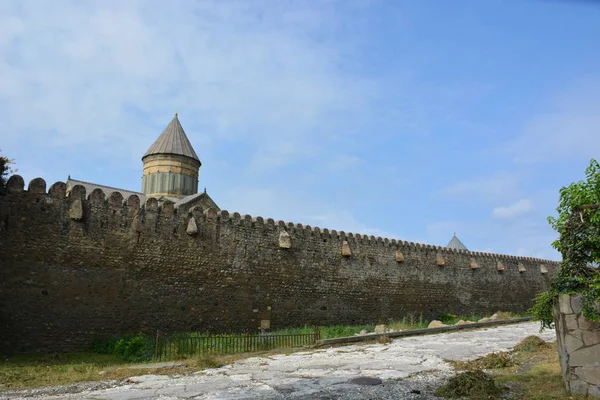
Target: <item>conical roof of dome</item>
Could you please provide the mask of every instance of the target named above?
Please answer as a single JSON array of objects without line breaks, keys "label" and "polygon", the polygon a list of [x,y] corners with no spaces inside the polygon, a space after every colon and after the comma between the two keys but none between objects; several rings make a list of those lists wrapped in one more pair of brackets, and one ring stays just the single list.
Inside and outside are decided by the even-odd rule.
[{"label": "conical roof of dome", "polygon": [[187,156],[200,162],[200,161],[184,131],[178,119],[178,114],[176,113],[174,117],[162,133],[143,156],[142,159],[149,155],[160,154],[171,154]]},{"label": "conical roof of dome", "polygon": [[468,250],[464,244],[460,241],[456,235],[455,233],[452,238],[446,247],[448,248],[464,250]]}]

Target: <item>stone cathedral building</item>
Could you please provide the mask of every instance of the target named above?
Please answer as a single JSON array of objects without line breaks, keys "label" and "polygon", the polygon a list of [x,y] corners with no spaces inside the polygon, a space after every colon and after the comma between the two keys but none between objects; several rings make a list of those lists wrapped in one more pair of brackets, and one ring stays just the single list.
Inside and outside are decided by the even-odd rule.
[{"label": "stone cathedral building", "polygon": [[76,185],[84,186],[88,194],[99,187],[107,197],[113,192],[120,192],[125,200],[131,195],[137,195],[143,205],[148,197],[157,198],[160,204],[166,201],[173,201],[175,208],[183,208],[187,210],[193,206],[198,206],[204,209],[209,208],[221,210],[204,189],[204,193],[198,193],[199,175],[199,170],[202,164],[187,136],[180,122],[177,113],[161,134],[142,157],[143,166],[142,183],[142,192],[121,189],[75,179],[69,176],[66,183],[68,193]]}]

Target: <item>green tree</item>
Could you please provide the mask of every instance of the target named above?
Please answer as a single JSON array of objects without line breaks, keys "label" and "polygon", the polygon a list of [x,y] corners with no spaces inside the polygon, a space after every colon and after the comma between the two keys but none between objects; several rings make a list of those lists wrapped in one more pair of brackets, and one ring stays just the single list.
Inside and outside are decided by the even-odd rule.
[{"label": "green tree", "polygon": [[583,300],[583,313],[589,320],[600,321],[600,314],[596,306],[600,298],[600,274],[597,268],[591,267],[600,264],[600,165],[596,160],[592,159],[586,171],[586,179],[572,184],[560,190],[559,206],[557,207],[558,217],[548,217],[549,224],[559,233],[559,238],[551,244],[561,253],[562,257],[557,273],[552,279],[549,290],[537,295],[534,307],[530,310],[542,324],[542,328],[553,328],[553,316],[552,309],[558,295],[564,293],[574,294],[581,293]]},{"label": "green tree", "polygon": [[18,170],[11,168],[13,167],[10,166],[15,164],[14,160],[2,155],[0,155],[0,187],[5,187],[9,175],[16,172]]}]

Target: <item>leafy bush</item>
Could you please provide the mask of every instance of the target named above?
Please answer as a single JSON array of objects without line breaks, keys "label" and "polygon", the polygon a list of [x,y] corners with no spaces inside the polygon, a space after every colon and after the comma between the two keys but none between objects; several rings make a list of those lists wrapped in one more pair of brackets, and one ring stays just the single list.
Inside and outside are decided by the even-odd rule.
[{"label": "leafy bush", "polygon": [[91,349],[94,353],[101,354],[115,354],[115,346],[122,337],[113,336],[111,337],[96,339],[92,342]]},{"label": "leafy bush", "polygon": [[128,338],[123,338],[116,342],[114,349],[114,353],[121,359],[125,361],[148,361],[152,360],[154,352],[154,341],[150,338],[142,334],[138,334]]},{"label": "leafy bush", "polygon": [[449,325],[454,323],[458,321],[459,319],[460,318],[456,315],[449,313],[444,313],[438,316],[438,320],[445,324],[447,324]]},{"label": "leafy bush", "polygon": [[154,349],[155,343],[153,338],[140,333],[135,335],[115,336],[94,340],[91,347],[92,351],[98,354],[107,354],[116,355],[120,360],[124,361],[139,362],[152,360],[154,353]]},{"label": "leafy bush", "polygon": [[554,324],[554,319],[552,310],[559,294],[582,294],[583,314],[588,320],[600,322],[600,311],[597,306],[600,301],[600,272],[589,265],[597,265],[600,261],[600,197],[600,165],[597,161],[592,159],[586,171],[586,179],[572,184],[560,190],[560,200],[557,208],[558,216],[547,218],[550,224],[559,234],[559,238],[552,243],[553,247],[561,253],[563,260],[559,265],[558,272],[552,279],[549,290],[537,296],[535,304],[530,310],[534,317],[541,322],[541,328],[552,328]]}]

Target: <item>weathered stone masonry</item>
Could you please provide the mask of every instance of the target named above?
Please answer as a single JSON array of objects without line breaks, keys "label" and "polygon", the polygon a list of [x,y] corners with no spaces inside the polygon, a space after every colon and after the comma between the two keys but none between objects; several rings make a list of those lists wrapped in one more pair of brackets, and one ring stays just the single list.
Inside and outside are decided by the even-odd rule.
[{"label": "weathered stone masonry", "polygon": [[553,262],[536,259],[462,251],[334,231],[222,211],[193,209],[180,215],[168,201],[160,207],[152,197],[141,208],[136,195],[124,200],[118,192],[106,199],[101,189],[86,194],[84,187],[74,187],[66,199],[64,183],[55,183],[46,195],[45,182],[39,178],[33,180],[25,192],[22,177],[12,176],[7,190],[0,192],[0,352],[45,351],[65,351],[83,349],[95,337],[131,332],[216,331],[256,331],[260,326],[273,328],[311,324],[343,324],[373,322],[407,315],[433,317],[442,312],[464,314],[493,312],[498,310],[523,311],[530,307],[535,293],[544,290],[556,266]]}]

